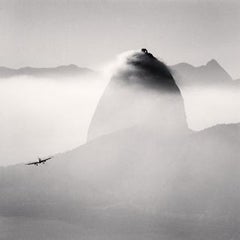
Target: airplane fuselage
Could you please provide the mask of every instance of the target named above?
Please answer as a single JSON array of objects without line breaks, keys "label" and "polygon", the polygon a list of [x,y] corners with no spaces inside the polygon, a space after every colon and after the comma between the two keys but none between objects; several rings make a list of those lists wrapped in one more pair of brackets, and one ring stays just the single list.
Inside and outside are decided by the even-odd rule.
[{"label": "airplane fuselage", "polygon": [[41,164],[45,164],[46,162],[47,161],[53,158],[51,157],[44,159],[38,158],[38,161],[26,164],[27,165],[33,165],[37,166]]}]

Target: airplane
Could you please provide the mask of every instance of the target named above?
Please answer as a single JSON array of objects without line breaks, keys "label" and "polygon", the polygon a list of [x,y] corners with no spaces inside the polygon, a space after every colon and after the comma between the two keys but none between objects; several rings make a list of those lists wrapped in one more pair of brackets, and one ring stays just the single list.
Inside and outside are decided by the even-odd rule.
[{"label": "airplane", "polygon": [[34,165],[38,166],[40,164],[45,164],[46,162],[47,161],[53,158],[54,157],[49,157],[44,159],[38,158],[38,161],[25,164],[26,165]]}]

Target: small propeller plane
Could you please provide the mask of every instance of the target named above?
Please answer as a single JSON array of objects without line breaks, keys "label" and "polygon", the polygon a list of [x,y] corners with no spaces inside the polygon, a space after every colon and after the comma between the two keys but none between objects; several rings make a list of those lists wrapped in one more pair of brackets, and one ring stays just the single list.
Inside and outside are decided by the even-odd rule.
[{"label": "small propeller plane", "polygon": [[49,157],[44,159],[38,158],[38,161],[34,162],[27,163],[26,165],[34,165],[38,166],[40,164],[45,164],[46,162],[47,161],[48,161],[54,157]]}]

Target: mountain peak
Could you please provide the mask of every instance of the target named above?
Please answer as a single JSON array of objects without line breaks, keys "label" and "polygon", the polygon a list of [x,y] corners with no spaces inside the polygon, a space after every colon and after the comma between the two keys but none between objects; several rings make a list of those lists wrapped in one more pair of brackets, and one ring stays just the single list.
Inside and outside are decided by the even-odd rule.
[{"label": "mountain peak", "polygon": [[207,62],[206,66],[217,67],[218,67],[222,68],[220,64],[214,59],[211,59],[211,60]]},{"label": "mountain peak", "polygon": [[119,84],[126,83],[129,87],[132,86],[140,85],[148,89],[164,89],[170,91],[177,91],[179,90],[175,83],[170,70],[164,63],[160,61],[151,54],[147,49],[144,48],[139,51],[132,51],[127,54],[124,53],[120,55],[121,59],[120,65],[118,69],[114,72],[113,77],[115,83],[121,83]]},{"label": "mountain peak", "polygon": [[160,61],[145,49],[121,55],[121,64],[114,73],[99,102],[91,122],[88,133],[88,140],[116,131],[129,128],[135,126],[141,126],[141,129],[147,129],[151,131],[157,132],[162,136],[168,136],[172,134],[187,132],[186,118],[182,96],[169,69],[164,63]]},{"label": "mountain peak", "polygon": [[213,59],[208,62],[207,62],[206,66],[202,66],[206,68],[205,71],[210,73],[208,74],[212,75],[211,76],[213,80],[215,76],[220,82],[227,81],[232,81],[232,79],[231,77],[221,65],[214,59]]},{"label": "mountain peak", "polygon": [[212,85],[229,83],[233,82],[231,77],[226,71],[219,63],[216,59],[212,59],[205,64],[206,65],[196,66],[197,67],[184,63],[177,64],[171,67],[172,71],[173,69],[174,76],[179,86],[183,87],[182,86],[187,84],[194,85]]}]

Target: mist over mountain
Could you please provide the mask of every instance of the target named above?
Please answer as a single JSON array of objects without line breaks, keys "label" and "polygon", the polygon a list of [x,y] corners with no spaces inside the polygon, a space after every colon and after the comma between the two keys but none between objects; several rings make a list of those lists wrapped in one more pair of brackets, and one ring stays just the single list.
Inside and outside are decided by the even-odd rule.
[{"label": "mist over mountain", "polygon": [[86,140],[88,126],[96,107],[96,105],[108,81],[103,77],[101,73],[88,73],[74,75],[71,70],[69,74],[61,75],[59,71],[56,75],[37,75],[19,75],[6,78],[0,79],[0,105],[1,113],[0,122],[1,130],[0,141],[1,143],[0,148],[1,156],[0,165],[9,165],[19,163],[25,161],[31,161],[38,156],[43,157],[47,155],[68,150],[83,144]]},{"label": "mist over mountain", "polygon": [[182,96],[183,94],[188,123],[189,127],[195,130],[200,130],[217,124],[226,123],[235,123],[240,122],[240,80],[233,80],[229,74],[224,69],[216,60],[211,60],[206,65],[195,67],[186,63],[181,63],[170,67],[177,84],[181,90]]},{"label": "mist over mountain", "polygon": [[186,119],[183,100],[180,91],[175,82],[167,66],[158,60],[149,53],[143,52],[132,52],[128,55],[124,56],[125,60],[121,64],[113,75],[99,102],[88,131],[88,139],[92,139],[98,136],[137,125],[150,128],[154,131],[158,131],[162,134],[169,134],[173,131],[175,135],[179,132],[187,131]]},{"label": "mist over mountain", "polygon": [[[239,80],[233,80],[227,72],[217,61],[213,59],[204,65],[196,67],[186,63],[180,63],[170,67],[171,73],[174,77],[184,99],[184,104],[186,112],[188,126],[194,130],[199,130],[219,124],[224,123],[235,123],[240,122],[240,84]],[[100,72],[91,70],[87,68],[82,68],[72,64],[64,66],[60,66],[53,68],[38,68],[28,67],[17,69],[9,69],[11,68],[0,67],[0,78],[4,79],[19,78],[20,83],[24,77],[31,78],[54,80],[58,81],[60,79],[64,80],[75,79],[77,83],[81,78],[86,83],[92,79],[99,80],[99,86],[102,82],[102,89],[104,89],[107,79],[103,80]],[[138,66],[136,61],[135,63],[127,63],[128,66],[134,66],[135,70]],[[99,111],[94,116],[93,121],[97,121],[96,118],[100,118]],[[105,96],[102,97],[100,104],[107,99],[105,91]],[[154,72],[153,55],[151,63],[152,67],[151,71]],[[113,89],[113,83],[110,83],[108,88]],[[136,98],[133,96],[132,101]],[[134,88],[134,84],[130,85]],[[127,125],[131,125],[129,121]],[[112,92],[113,90],[108,90]]]},{"label": "mist over mountain", "polygon": [[59,78],[70,77],[74,77],[85,74],[96,74],[95,72],[87,68],[83,68],[76,66],[78,65],[71,64],[69,65],[64,65],[51,68],[43,68],[25,67],[17,69],[8,68],[6,67],[0,67],[0,78],[7,78],[19,76],[24,76],[43,77],[50,77]]},{"label": "mist over mountain", "polygon": [[39,240],[41,235],[46,239],[103,239],[137,239],[202,240],[211,239],[218,240],[239,240],[240,198],[239,187],[240,183],[239,172],[239,134],[240,128],[239,124],[220,125],[197,132],[188,131],[182,96],[167,66],[148,53],[139,51],[125,56],[115,72],[98,105],[89,130],[89,142],[71,151],[56,155],[49,163],[40,167],[31,167],[19,165],[0,168],[0,222],[0,227],[7,240],[13,239],[16,235],[20,239],[29,240],[33,238],[33,233],[37,230]]}]

